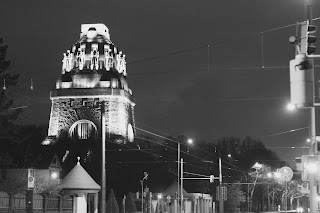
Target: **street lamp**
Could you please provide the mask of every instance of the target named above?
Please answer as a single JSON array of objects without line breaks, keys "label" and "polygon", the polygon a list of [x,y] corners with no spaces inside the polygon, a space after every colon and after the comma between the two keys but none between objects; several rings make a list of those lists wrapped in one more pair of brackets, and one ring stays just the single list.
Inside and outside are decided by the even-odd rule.
[{"label": "street lamp", "polygon": [[263,166],[263,165],[257,162],[251,167],[257,170],[256,171],[262,168]]},{"label": "street lamp", "polygon": [[158,206],[157,211],[159,213],[160,211],[160,201],[162,198],[163,197],[161,193],[160,194],[159,192],[157,196],[158,200],[157,208]]},{"label": "street lamp", "polygon": [[51,175],[52,180],[53,179],[57,179],[58,177],[58,176],[57,172],[52,172]]},{"label": "street lamp", "polygon": [[[189,138],[187,141],[188,144],[191,145],[193,144],[193,139]],[[188,151],[187,151],[189,154],[189,145],[188,147]]]},{"label": "street lamp", "polygon": [[296,110],[296,106],[294,104],[290,103],[288,104],[287,105],[287,109],[288,111],[292,111]]},{"label": "street lamp", "polygon": [[[182,192],[180,195],[180,191],[184,190],[182,189],[182,185],[181,183],[181,187],[180,189],[180,184],[179,182],[183,183],[182,180],[181,178],[180,180],[180,164],[181,156],[180,158],[181,150],[181,143],[182,142],[178,141],[178,169],[177,174],[178,172],[178,178],[177,191],[177,195],[178,205],[179,203],[180,198],[182,202],[182,195],[183,197]],[[187,143],[189,144],[193,144],[193,139],[189,138],[188,140],[187,138]],[[189,152],[189,146],[188,148],[188,154]],[[180,211],[178,208],[178,212],[180,212]],[[179,204],[178,207],[179,208]],[[182,203],[181,204],[182,206]]]}]

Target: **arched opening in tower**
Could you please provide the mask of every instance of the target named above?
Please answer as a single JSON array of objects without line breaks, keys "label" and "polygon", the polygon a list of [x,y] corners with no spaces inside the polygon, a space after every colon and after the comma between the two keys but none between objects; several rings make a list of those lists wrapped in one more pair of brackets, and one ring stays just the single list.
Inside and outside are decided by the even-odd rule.
[{"label": "arched opening in tower", "polygon": [[72,139],[76,139],[85,140],[91,138],[93,138],[97,136],[97,129],[94,123],[88,120],[82,120],[75,122],[71,127],[69,131],[69,135]]}]

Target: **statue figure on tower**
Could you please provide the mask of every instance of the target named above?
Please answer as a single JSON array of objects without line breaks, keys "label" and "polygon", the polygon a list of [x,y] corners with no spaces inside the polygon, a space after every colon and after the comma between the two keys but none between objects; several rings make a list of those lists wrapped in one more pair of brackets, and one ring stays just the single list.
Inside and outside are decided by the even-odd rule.
[{"label": "statue figure on tower", "polygon": [[116,69],[117,69],[119,73],[123,73],[125,76],[126,74],[125,75],[126,71],[126,67],[125,56],[122,52],[121,50],[117,55],[116,58]]},{"label": "statue figure on tower", "polygon": [[62,68],[62,74],[65,74],[66,70],[67,58],[66,53],[63,53]]},{"label": "statue figure on tower", "polygon": [[67,56],[66,65],[66,71],[69,72],[73,69],[73,53],[70,52],[70,50],[67,50],[66,58]]},{"label": "statue figure on tower", "polygon": [[112,63],[110,65],[110,59],[112,58],[111,54],[111,50],[109,45],[104,45],[104,53],[105,59],[104,64],[105,62],[105,68],[108,72],[110,70]]},{"label": "statue figure on tower", "polygon": [[99,53],[97,49],[96,48],[93,48],[92,52],[91,50],[91,63],[90,67],[92,71],[93,69],[98,70],[98,63]]},{"label": "statue figure on tower", "polygon": [[77,55],[77,61],[79,69],[79,70],[83,70],[84,66],[84,50],[79,48]]}]

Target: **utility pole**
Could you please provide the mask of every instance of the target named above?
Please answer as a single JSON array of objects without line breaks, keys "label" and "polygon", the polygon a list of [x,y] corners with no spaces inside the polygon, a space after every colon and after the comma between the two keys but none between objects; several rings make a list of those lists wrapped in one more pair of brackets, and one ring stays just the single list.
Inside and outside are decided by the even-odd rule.
[{"label": "utility pole", "polygon": [[178,213],[181,213],[180,210],[179,206],[180,202],[180,153],[181,145],[179,141],[178,144],[178,169],[177,168],[178,175],[178,179],[177,183],[178,181],[177,188],[177,207],[178,207],[177,209]]},{"label": "utility pole", "polygon": [[[316,150],[317,144],[316,140],[315,113],[315,106],[310,107],[310,136],[311,142],[310,151],[309,155],[317,155]],[[316,213],[317,211],[317,190],[316,177],[316,173],[310,175],[310,179],[309,183],[310,187],[310,198],[309,196],[310,202],[310,213]],[[313,21],[312,18],[312,0],[306,0],[306,15],[310,25],[311,25]],[[313,104],[314,102],[314,61],[313,59],[309,59],[311,66],[311,74],[313,85],[312,91],[313,93]]]},{"label": "utility pole", "polygon": [[224,204],[222,190],[222,169],[221,154],[219,157],[219,185],[220,183],[219,188],[220,186],[219,193],[220,191],[219,195],[220,193],[219,198],[219,213],[224,213]]},{"label": "utility pole", "polygon": [[[312,0],[304,0],[305,2],[307,21],[300,23],[301,29],[300,43],[293,37],[290,38],[290,42],[296,44],[296,54],[295,59],[290,61],[290,78],[291,102],[296,108],[305,109],[310,109],[310,125],[309,131],[311,143],[309,149],[309,158],[313,157],[317,155],[316,127],[315,116],[316,116],[315,107],[320,105],[315,102],[314,63],[314,58],[320,58],[320,55],[313,55],[316,50],[315,46],[312,44],[316,42],[316,37],[314,34],[317,27],[312,25]],[[310,191],[309,196],[310,213],[317,213],[317,184],[316,179],[318,170],[317,172],[310,172],[307,177],[309,184]]]},{"label": "utility pole", "polygon": [[181,200],[181,213],[185,212],[184,211],[183,198],[183,158],[181,158],[181,184],[180,188],[181,190],[180,194]]},{"label": "utility pole", "polygon": [[106,176],[105,157],[105,144],[106,140],[105,121],[106,116],[105,115],[105,103],[103,100],[101,103],[101,123],[102,141],[102,160],[101,183],[101,205],[100,203],[101,209],[100,213],[105,213],[106,211]]}]

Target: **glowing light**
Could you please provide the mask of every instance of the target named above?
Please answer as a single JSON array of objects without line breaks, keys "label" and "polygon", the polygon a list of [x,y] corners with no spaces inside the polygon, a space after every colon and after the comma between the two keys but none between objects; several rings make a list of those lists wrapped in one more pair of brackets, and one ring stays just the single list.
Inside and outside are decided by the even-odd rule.
[{"label": "glowing light", "polygon": [[275,172],[274,174],[275,178],[276,178],[280,179],[281,177],[281,173],[279,172]]},{"label": "glowing light", "polygon": [[308,143],[312,142],[311,141],[311,139],[309,138],[305,141]]},{"label": "glowing light", "polygon": [[59,176],[58,175],[56,172],[52,172],[51,174],[51,178],[54,179],[55,179]]},{"label": "glowing light", "polygon": [[193,144],[193,139],[189,138],[187,141],[188,144]]},{"label": "glowing light", "polygon": [[163,196],[160,192],[157,196],[158,199],[162,199]]},{"label": "glowing light", "polygon": [[301,207],[298,207],[297,210],[297,212],[301,213],[305,210]]},{"label": "glowing light", "polygon": [[268,172],[270,173],[267,173],[267,177],[271,178],[272,177],[272,173]]},{"label": "glowing light", "polygon": [[287,105],[287,110],[292,111],[296,109],[296,106],[290,103]]},{"label": "glowing light", "polygon": [[226,155],[230,158],[233,156],[230,154]]},{"label": "glowing light", "polygon": [[257,169],[257,170],[262,168],[263,165],[257,162],[252,166],[252,168]]},{"label": "glowing light", "polygon": [[50,140],[46,140],[45,138],[44,142],[43,140],[41,144],[44,145],[50,145],[51,144]]}]

